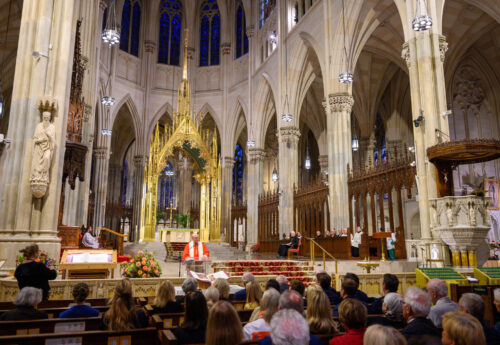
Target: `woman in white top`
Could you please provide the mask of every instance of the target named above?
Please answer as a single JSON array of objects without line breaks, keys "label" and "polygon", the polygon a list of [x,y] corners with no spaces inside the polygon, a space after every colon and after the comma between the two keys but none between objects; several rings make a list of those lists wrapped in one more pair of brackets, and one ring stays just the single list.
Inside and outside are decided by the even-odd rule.
[{"label": "woman in white top", "polygon": [[394,232],[391,232],[391,230],[389,229],[388,231],[392,233],[391,234],[391,237],[386,238],[387,248],[390,260],[395,260],[395,248],[396,236]]},{"label": "woman in white top", "polygon": [[92,227],[89,227],[87,233],[86,231],[82,239],[82,245],[88,248],[98,249],[99,247],[99,243],[98,239],[93,236],[92,233]]},{"label": "woman in white top", "polygon": [[261,340],[270,335],[270,322],[272,317],[278,310],[280,294],[276,289],[271,288],[265,291],[263,295],[262,301],[260,305],[260,311],[259,318],[252,322],[247,323],[243,329],[244,339],[247,340]]}]

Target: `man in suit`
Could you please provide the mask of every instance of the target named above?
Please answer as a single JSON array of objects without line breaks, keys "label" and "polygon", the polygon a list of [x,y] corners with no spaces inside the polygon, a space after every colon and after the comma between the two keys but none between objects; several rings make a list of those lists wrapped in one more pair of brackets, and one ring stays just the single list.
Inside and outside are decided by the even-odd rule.
[{"label": "man in suit", "polygon": [[401,332],[407,340],[414,336],[419,336],[428,335],[437,337],[441,336],[439,331],[427,317],[429,313],[431,305],[430,299],[427,293],[421,289],[414,287],[409,287],[404,295],[403,304],[403,316],[408,324]]},{"label": "man in suit", "polygon": [[278,251],[278,255],[282,258],[287,256],[288,249],[292,248],[295,249],[298,247],[299,242],[299,238],[295,232],[296,231],[292,231],[290,235],[290,242],[285,244],[281,244]]},{"label": "man in suit", "polygon": [[382,289],[383,287],[384,296],[381,297],[375,299],[369,308],[369,313],[374,314],[383,314],[382,307],[385,298],[383,297],[389,293],[397,293],[399,282],[397,276],[392,274],[386,273],[383,277],[383,282]]},{"label": "man in suit", "polygon": [[445,313],[450,312],[458,312],[458,306],[455,302],[451,301],[448,295],[448,288],[445,282],[439,279],[430,279],[426,286],[427,291],[430,297],[433,304],[429,313],[428,317],[434,324],[437,328],[442,328],[442,318]]},{"label": "man in suit", "polygon": [[484,301],[479,295],[472,293],[464,293],[461,297],[458,302],[458,311],[460,312],[467,313],[475,317],[481,323],[486,340],[486,345],[492,345],[499,344],[500,337],[500,333],[496,331],[496,329],[485,324],[484,321],[485,306]]},{"label": "man in suit", "polygon": [[245,272],[242,276],[242,281],[244,288],[238,291],[234,294],[234,301],[246,301],[246,289],[247,283],[252,282],[253,282],[255,278],[253,274],[249,272]]},{"label": "man in suit", "polygon": [[[365,302],[357,296],[356,297],[357,285],[356,283],[353,279],[349,278],[345,278],[343,279],[340,291],[340,296],[342,299],[342,301],[348,299],[354,299],[358,301],[365,306],[368,311],[368,306],[366,302]],[[339,312],[340,302],[339,304],[335,306],[332,310],[332,314],[336,317],[339,316]]]},{"label": "man in suit", "polygon": [[283,275],[278,275],[276,278],[276,279],[280,285],[280,293],[282,293],[287,290],[289,290],[289,286],[287,278]]},{"label": "man in suit", "polygon": [[331,305],[335,305],[340,303],[342,300],[337,292],[331,285],[331,278],[329,274],[325,272],[320,272],[316,274],[316,279],[318,283],[321,287],[329,299]]}]

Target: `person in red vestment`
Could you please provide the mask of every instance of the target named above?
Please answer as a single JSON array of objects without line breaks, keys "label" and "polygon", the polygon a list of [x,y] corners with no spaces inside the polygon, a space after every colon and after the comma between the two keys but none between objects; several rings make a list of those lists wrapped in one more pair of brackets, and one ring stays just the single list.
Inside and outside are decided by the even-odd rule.
[{"label": "person in red vestment", "polygon": [[198,233],[192,233],[192,241],[187,244],[184,249],[182,259],[183,263],[186,259],[189,260],[204,261],[208,260],[209,256],[209,251],[203,243],[199,241],[199,237]]}]

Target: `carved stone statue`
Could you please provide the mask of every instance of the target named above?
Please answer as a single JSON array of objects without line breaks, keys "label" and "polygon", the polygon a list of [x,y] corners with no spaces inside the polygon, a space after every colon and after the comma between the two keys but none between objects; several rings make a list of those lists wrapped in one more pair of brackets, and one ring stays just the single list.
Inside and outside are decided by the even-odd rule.
[{"label": "carved stone statue", "polygon": [[42,121],[36,126],[33,138],[32,163],[31,168],[30,181],[32,193],[35,198],[40,198],[45,195],[50,181],[49,178],[52,159],[55,147],[55,126],[50,122],[51,118],[51,112],[44,109],[42,113]]}]

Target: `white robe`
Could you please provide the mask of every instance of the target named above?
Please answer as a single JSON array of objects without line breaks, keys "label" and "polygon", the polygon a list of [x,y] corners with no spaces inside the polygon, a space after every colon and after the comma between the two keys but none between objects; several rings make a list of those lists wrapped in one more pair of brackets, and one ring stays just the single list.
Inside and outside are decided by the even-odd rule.
[{"label": "white robe", "polygon": [[355,232],[353,236],[351,233],[351,246],[358,248],[362,241],[362,236],[363,232]]},{"label": "white robe", "polygon": [[390,238],[386,238],[387,248],[387,250],[390,250],[395,249],[395,245],[393,243],[397,242],[396,241],[396,235],[395,233],[391,233],[391,237]]},{"label": "white robe", "polygon": [[99,247],[99,241],[88,232],[86,232],[83,237],[82,240],[82,244],[86,247],[96,249],[100,248]]}]

